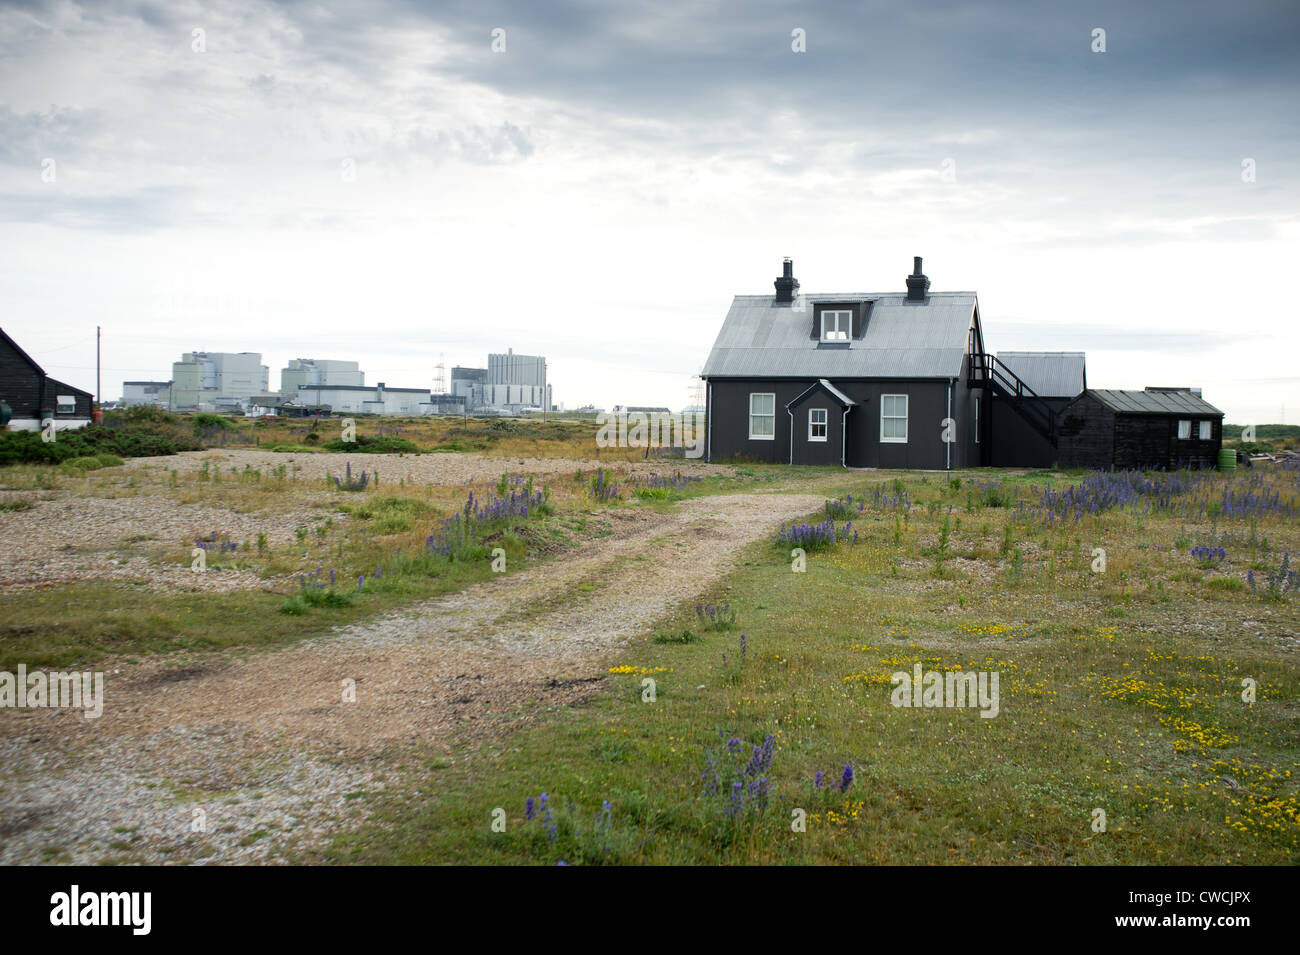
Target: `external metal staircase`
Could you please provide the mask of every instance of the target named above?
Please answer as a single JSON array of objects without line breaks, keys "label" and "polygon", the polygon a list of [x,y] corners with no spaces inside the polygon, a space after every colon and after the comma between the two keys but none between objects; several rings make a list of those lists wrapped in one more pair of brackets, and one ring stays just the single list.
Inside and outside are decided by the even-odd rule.
[{"label": "external metal staircase", "polygon": [[1054,415],[1039,401],[1039,397],[1029,386],[994,355],[982,352],[971,354],[970,384],[988,388],[996,395],[1007,400],[1010,406],[1039,434],[1053,446],[1058,446]]}]

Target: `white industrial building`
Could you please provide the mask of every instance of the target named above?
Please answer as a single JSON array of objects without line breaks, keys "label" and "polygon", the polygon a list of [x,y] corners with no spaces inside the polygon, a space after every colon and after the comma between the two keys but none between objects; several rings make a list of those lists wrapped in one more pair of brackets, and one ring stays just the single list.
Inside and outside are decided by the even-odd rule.
[{"label": "white industrial building", "polygon": [[280,374],[280,392],[285,395],[297,395],[301,386],[321,387],[338,386],[365,386],[364,373],[359,368],[359,363],[352,361],[309,359],[291,359]]},{"label": "white industrial building", "polygon": [[141,405],[163,408],[168,408],[171,403],[171,381],[123,381],[122,405],[127,407]]},{"label": "white industrial building", "polygon": [[298,406],[319,405],[328,406],[334,415],[357,413],[396,415],[415,415],[432,413],[433,409],[431,388],[389,388],[381,382],[374,386],[336,385],[327,386],[303,385],[298,386]]},{"label": "white industrial building", "polygon": [[553,407],[551,389],[547,381],[546,359],[541,356],[517,355],[510,349],[505,353],[488,354],[488,368],[453,367],[450,394],[464,398],[469,411],[499,411],[518,413],[525,409],[549,409]]},{"label": "white industrial building", "polygon": [[182,355],[181,361],[172,364],[171,408],[179,410],[216,410],[241,408],[255,395],[265,395],[269,390],[269,367],[261,363],[261,353],[248,352],[236,353],[189,352]]}]

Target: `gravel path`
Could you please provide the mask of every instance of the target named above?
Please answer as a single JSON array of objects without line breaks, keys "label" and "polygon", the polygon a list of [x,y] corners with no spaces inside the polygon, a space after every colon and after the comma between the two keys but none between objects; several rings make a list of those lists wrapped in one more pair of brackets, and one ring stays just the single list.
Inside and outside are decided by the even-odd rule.
[{"label": "gravel path", "polygon": [[[580,703],[602,687],[610,653],[645,631],[681,601],[691,601],[729,568],[738,550],[782,522],[817,510],[823,495],[761,492],[685,500],[671,512],[611,510],[616,532],[528,570],[300,645],[243,659],[150,660],[109,673],[104,715],[95,721],[53,710],[0,710],[0,863],[130,861],[276,861],[286,848],[309,848],[365,816],[365,795],[383,788],[394,748],[420,745],[454,756],[453,746],[497,736],[538,710]],[[206,832],[193,833],[194,809],[205,811]],[[343,681],[353,681],[356,702],[344,702]]]},{"label": "gravel path", "polygon": [[[497,482],[503,471],[535,475],[541,480],[570,479],[578,468],[588,473],[601,466],[617,468],[620,474],[669,475],[680,471],[695,476],[732,473],[733,468],[680,461],[614,462],[568,459],[508,458],[472,453],[408,455],[287,454],[242,449],[192,452],[169,456],[130,459],[124,466],[92,474],[93,487],[70,482],[56,490],[0,491],[0,500],[22,500],[32,506],[28,511],[0,511],[0,593],[79,581],[133,581],[159,591],[221,592],[277,586],[253,572],[212,567],[204,574],[190,573],[189,560],[161,559],[161,551],[185,553],[186,542],[219,530],[236,543],[248,543],[263,532],[272,547],[294,540],[296,530],[320,515],[321,486],[311,482],[343,474],[348,462],[356,473],[378,469],[383,485],[411,484],[466,488]],[[278,493],[273,508],[242,512],[215,493],[213,502],[181,503],[176,498],[196,491],[192,483],[171,491],[162,479],[172,469],[184,478],[206,467],[228,474],[251,468],[269,476],[280,465],[297,476]],[[127,490],[126,480],[145,480]],[[239,491],[239,485],[232,482],[225,490]],[[335,524],[347,519],[332,513]]]}]

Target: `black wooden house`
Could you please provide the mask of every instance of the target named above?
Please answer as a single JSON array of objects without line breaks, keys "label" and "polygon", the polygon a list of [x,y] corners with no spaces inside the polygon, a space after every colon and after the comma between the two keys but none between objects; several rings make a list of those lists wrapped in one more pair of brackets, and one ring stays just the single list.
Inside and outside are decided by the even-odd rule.
[{"label": "black wooden house", "polygon": [[1142,391],[1088,390],[1069,403],[1060,414],[1058,422],[1060,466],[1064,468],[1137,469],[1216,468],[1222,440],[1223,413],[1188,388],[1148,388]]},{"label": "black wooden house", "polygon": [[0,400],[9,406],[12,417],[8,424],[9,430],[39,430],[44,419],[54,419],[57,427],[76,427],[89,423],[91,419],[93,395],[51,377],[15,342],[0,328]]},{"label": "black wooden house", "polygon": [[932,292],[918,256],[901,292],[801,293],[788,258],[773,295],[736,295],[701,375],[707,383],[708,460],[738,459],[791,464],[839,464],[846,467],[943,469],[992,464],[989,404],[994,393],[1004,395],[1008,409],[1050,441],[1052,421],[1033,418],[1033,410],[1017,396],[1033,397],[1032,389],[985,350],[977,295],[973,292]]}]

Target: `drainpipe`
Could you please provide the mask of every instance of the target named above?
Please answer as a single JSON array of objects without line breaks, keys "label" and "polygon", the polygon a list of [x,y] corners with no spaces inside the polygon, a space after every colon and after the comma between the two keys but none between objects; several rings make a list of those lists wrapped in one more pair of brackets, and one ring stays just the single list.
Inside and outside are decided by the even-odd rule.
[{"label": "drainpipe", "polygon": [[793,444],[794,424],[793,411],[788,408],[787,410],[790,417],[790,443],[789,463],[793,466]]},{"label": "drainpipe", "polygon": [[[952,389],[955,379],[950,379],[947,391],[947,418],[950,423],[952,420]],[[952,440],[946,440],[946,470],[951,471],[951,454]]]},{"label": "drainpipe", "polygon": [[706,402],[706,461],[711,462],[711,442],[712,420],[712,383],[710,380],[707,387]]},{"label": "drainpipe", "polygon": [[841,457],[841,464],[843,468],[847,469],[846,458],[846,424],[847,414],[852,410],[851,407],[846,407],[842,414],[842,421],[841,436],[842,440]]}]

